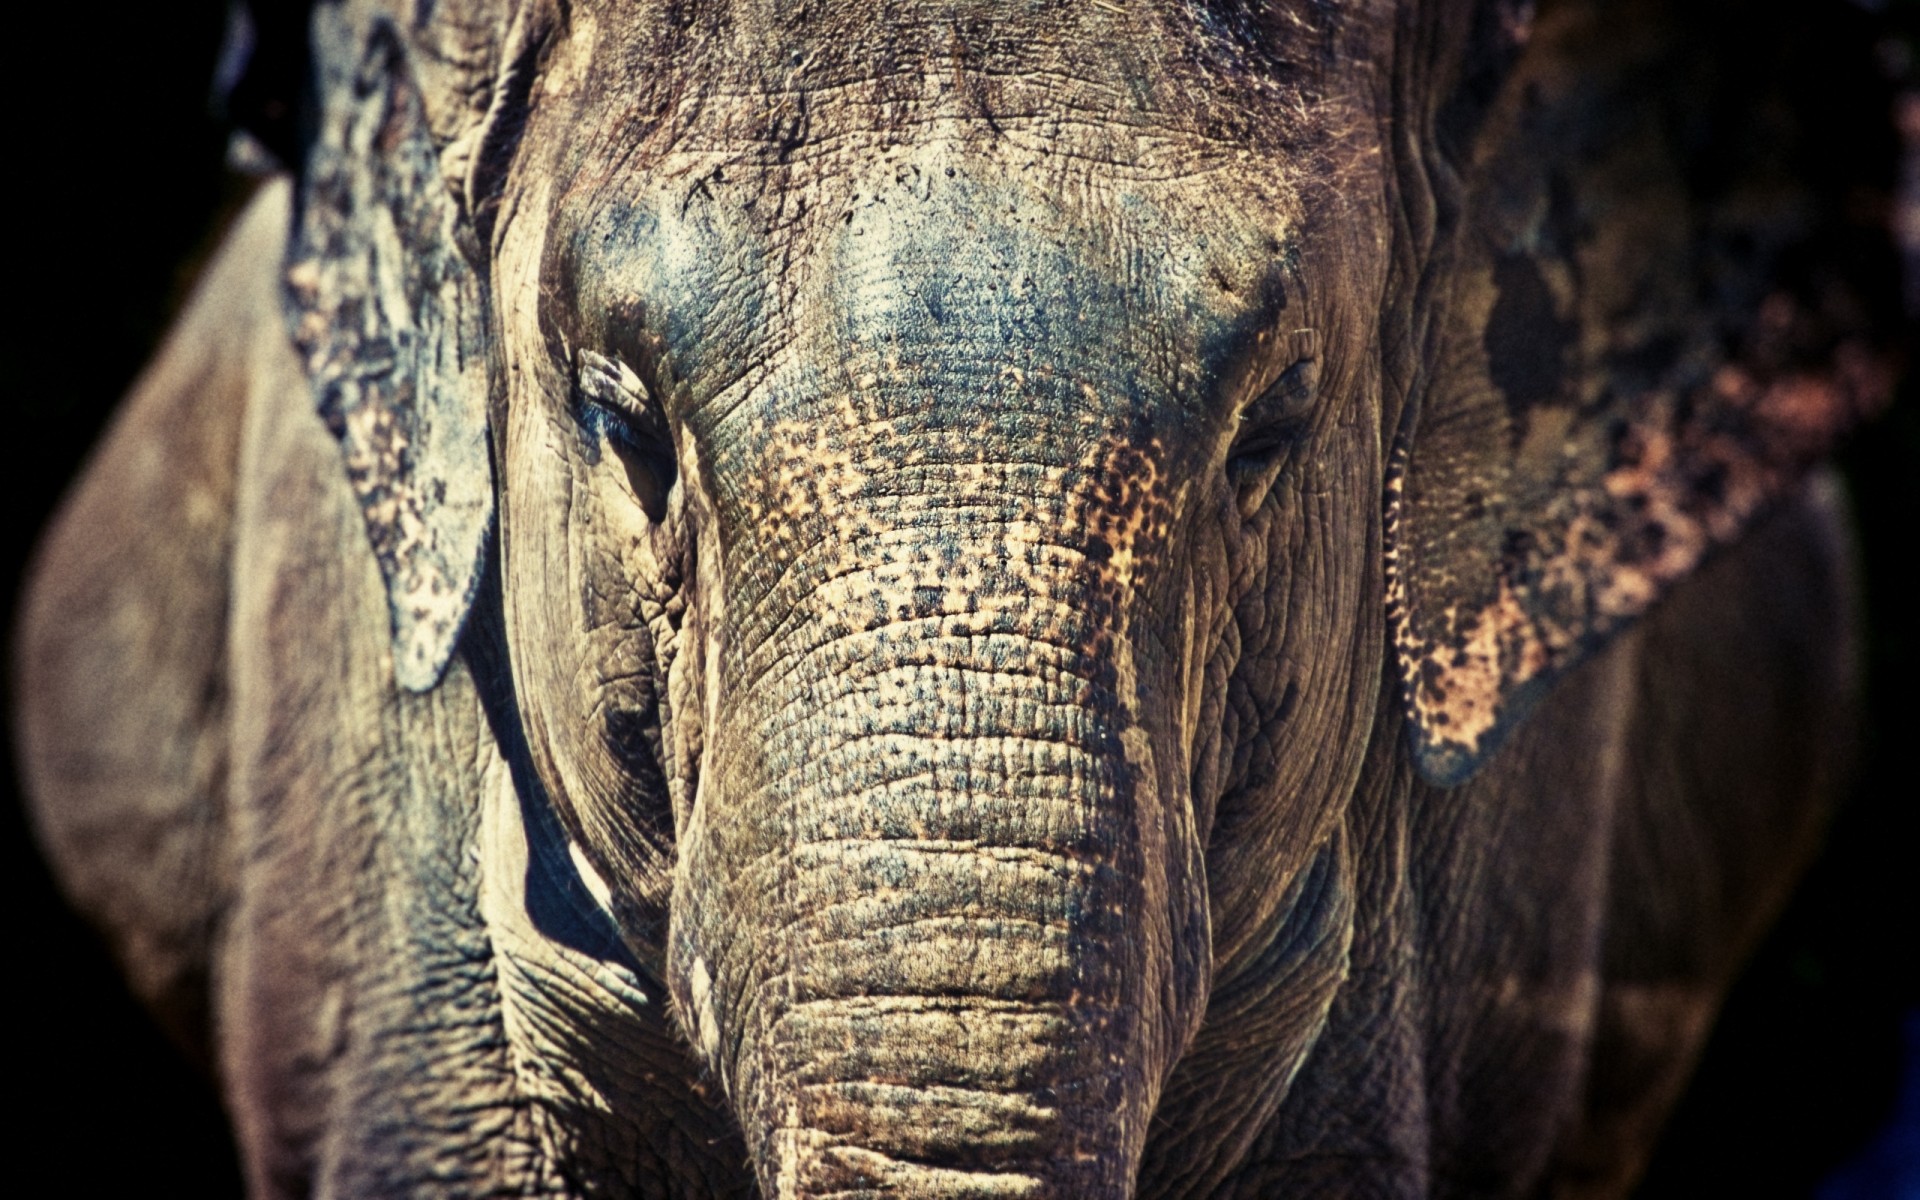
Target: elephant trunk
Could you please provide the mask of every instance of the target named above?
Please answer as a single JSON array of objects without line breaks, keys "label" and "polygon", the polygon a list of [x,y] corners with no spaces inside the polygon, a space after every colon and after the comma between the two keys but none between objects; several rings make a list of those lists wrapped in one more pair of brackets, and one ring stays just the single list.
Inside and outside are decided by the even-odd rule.
[{"label": "elephant trunk", "polygon": [[727,673],[731,697],[682,847],[671,972],[689,1031],[732,1095],[769,1196],[1104,1197],[1129,1195],[1157,1091],[1196,1023],[1205,986],[1204,910],[1178,773],[1156,768],[1152,736],[1135,724],[1129,655],[1115,605],[1091,603],[1079,550],[1025,556],[1069,564],[1060,579],[989,583],[964,594],[907,586],[896,567],[825,573],[781,634],[743,652]]}]

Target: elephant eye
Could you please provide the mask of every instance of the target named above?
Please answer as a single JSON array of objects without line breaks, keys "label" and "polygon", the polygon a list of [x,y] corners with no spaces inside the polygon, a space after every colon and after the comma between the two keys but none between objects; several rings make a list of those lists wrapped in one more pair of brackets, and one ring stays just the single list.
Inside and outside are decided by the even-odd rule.
[{"label": "elephant eye", "polygon": [[662,412],[637,374],[624,361],[584,349],[577,352],[575,388],[577,417],[590,435],[606,444],[622,464],[636,499],[652,521],[664,518],[667,494],[675,480],[676,466],[671,437]]},{"label": "elephant eye", "polygon": [[1239,494],[1239,504],[1243,515],[1250,515],[1264,499],[1295,445],[1308,427],[1313,410],[1318,370],[1316,360],[1306,357],[1290,366],[1256,399],[1239,413],[1237,432],[1229,450],[1226,466],[1229,480]]}]

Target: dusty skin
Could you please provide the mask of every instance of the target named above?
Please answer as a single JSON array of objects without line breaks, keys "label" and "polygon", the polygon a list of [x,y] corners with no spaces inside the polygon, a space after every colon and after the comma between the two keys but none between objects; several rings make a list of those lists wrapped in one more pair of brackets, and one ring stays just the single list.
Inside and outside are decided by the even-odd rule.
[{"label": "dusty skin", "polygon": [[45,538],[18,634],[19,737],[42,838],[71,896],[111,937],[134,989],[217,1065],[253,1196],[992,1197],[1621,1196],[1633,1183],[1742,959],[1790,888],[1851,760],[1856,619],[1844,499],[1819,460],[1891,387],[1880,294],[1834,246],[1847,200],[1762,153],[1722,161],[1687,140],[1720,112],[1764,105],[1713,68],[1730,43],[1655,4],[847,3],[343,0],[315,8],[298,169],[265,182]]}]

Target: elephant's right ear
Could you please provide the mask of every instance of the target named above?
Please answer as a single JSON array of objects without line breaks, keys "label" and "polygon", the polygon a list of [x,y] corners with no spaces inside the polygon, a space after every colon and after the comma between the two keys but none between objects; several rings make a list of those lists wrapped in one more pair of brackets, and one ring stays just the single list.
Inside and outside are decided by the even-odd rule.
[{"label": "elephant's right ear", "polygon": [[[1873,87],[1867,55],[1853,68],[1807,60],[1825,46],[1799,22],[1754,9],[1572,0],[1544,9],[1499,78],[1476,78],[1471,122],[1455,123],[1456,218],[1428,323],[1424,382],[1404,418],[1388,495],[1389,612],[1418,767],[1439,784],[1465,779],[1551,682],[1604,644],[1792,487],[1839,435],[1890,395],[1898,287],[1888,229],[1872,204],[1872,168],[1896,163],[1887,98]],[[1711,24],[1738,16],[1740,38]]]},{"label": "elephant's right ear", "polygon": [[[314,126],[300,166],[299,208],[286,278],[295,338],[313,386],[316,407],[341,443],[345,464],[388,594],[395,679],[406,690],[430,690],[443,674],[478,586],[494,518],[494,491],[488,442],[489,370],[484,224],[475,220],[475,148],[503,123],[512,125],[510,76],[509,13],[483,3],[441,4],[431,27],[413,28],[411,5],[391,13],[366,0],[317,5],[312,23]],[[434,43],[435,31],[452,27],[467,41],[452,54]]]}]

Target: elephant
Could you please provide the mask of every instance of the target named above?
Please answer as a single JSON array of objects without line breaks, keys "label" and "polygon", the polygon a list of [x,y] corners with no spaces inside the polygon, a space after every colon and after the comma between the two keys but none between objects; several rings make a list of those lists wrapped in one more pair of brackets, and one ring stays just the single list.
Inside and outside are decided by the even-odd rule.
[{"label": "elephant", "polygon": [[[1738,967],[1807,861],[1853,756],[1859,625],[1845,495],[1823,461],[1839,435],[1888,402],[1896,372],[1884,255],[1839,180],[1798,177],[1786,148],[1819,129],[1741,69],[1707,11],[1647,2],[1122,0],[772,5],[759,0],[321,0],[301,21],[292,82],[241,81],[286,168],[261,183],[43,542],[17,632],[17,734],[39,834],[71,899],[106,933],[137,995],[216,1067],[252,1196],[1153,1197],[1623,1195],[1633,1186]],[[1767,137],[1721,149],[1728,112],[1772,114]]]}]

